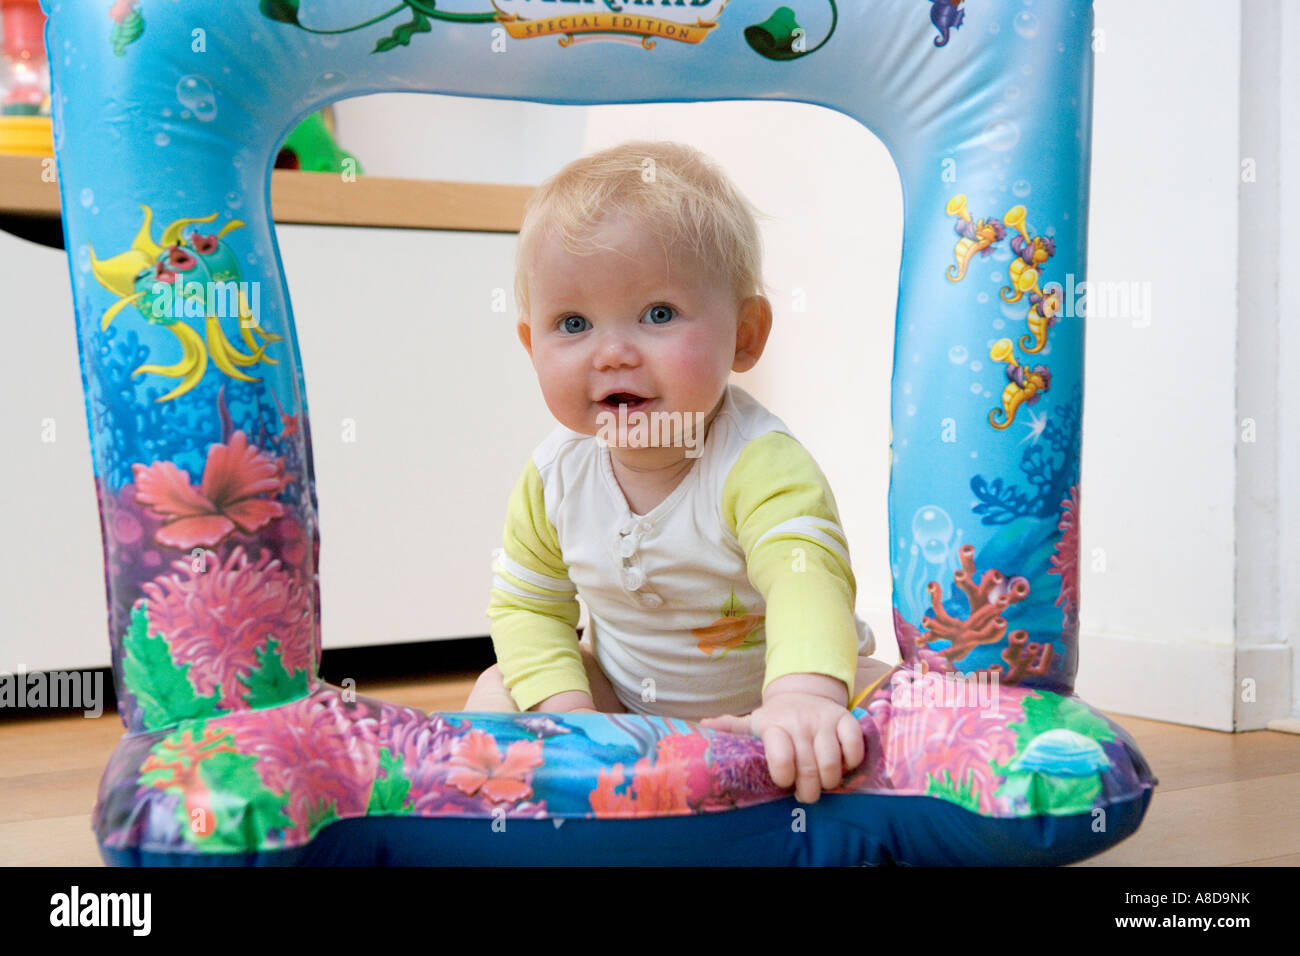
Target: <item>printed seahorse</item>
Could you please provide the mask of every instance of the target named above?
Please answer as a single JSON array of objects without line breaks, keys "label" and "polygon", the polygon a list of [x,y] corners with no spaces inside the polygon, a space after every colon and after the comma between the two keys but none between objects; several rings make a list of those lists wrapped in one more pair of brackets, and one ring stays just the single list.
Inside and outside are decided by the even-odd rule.
[{"label": "printed seahorse", "polygon": [[962,0],[933,0],[930,15],[933,24],[939,31],[940,35],[934,39],[934,46],[941,47],[946,45],[950,38],[950,31],[959,28],[964,20],[964,11],[961,7]]},{"label": "printed seahorse", "polygon": [[996,218],[972,220],[967,208],[967,197],[963,194],[957,194],[946,203],[945,215],[959,217],[953,228],[962,237],[953,250],[958,265],[949,267],[946,274],[949,281],[958,282],[964,278],[970,262],[977,252],[987,257],[992,251],[993,244],[1003,239],[1006,234],[1006,227]]},{"label": "printed seahorse", "polygon": [[[1023,404],[1035,404],[1050,387],[1051,373],[1047,366],[1041,365],[1027,368],[1016,362],[1011,339],[1001,339],[996,342],[990,351],[990,358],[998,362],[1006,363],[1005,373],[1010,382],[1004,389],[1001,397],[1002,409],[990,410],[988,417],[989,424],[998,430],[1006,429],[1014,420],[1017,409]],[[1003,420],[999,423],[996,417],[1001,410]]]},{"label": "printed seahorse", "polygon": [[1057,289],[1050,289],[1044,296],[1032,291],[1029,295],[1031,307],[1027,315],[1027,323],[1033,336],[1023,335],[1019,341],[1021,349],[1028,354],[1037,354],[1046,346],[1048,330],[1056,323],[1056,318],[1061,310],[1061,298]]}]

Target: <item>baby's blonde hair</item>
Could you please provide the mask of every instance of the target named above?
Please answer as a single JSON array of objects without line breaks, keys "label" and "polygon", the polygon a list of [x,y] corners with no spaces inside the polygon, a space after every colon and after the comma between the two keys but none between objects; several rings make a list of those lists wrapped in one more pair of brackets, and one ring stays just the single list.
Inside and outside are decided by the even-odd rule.
[{"label": "baby's blonde hair", "polygon": [[719,166],[694,147],[677,142],[637,140],[624,143],[575,160],[539,185],[527,202],[516,248],[515,301],[521,314],[529,313],[528,279],[539,241],[553,231],[571,254],[584,255],[596,250],[590,234],[606,215],[624,214],[648,228],[660,241],[670,258],[681,263],[691,257],[730,280],[738,302],[754,294],[767,294],[761,273],[762,245],[756,217],[765,217],[740,193]]}]

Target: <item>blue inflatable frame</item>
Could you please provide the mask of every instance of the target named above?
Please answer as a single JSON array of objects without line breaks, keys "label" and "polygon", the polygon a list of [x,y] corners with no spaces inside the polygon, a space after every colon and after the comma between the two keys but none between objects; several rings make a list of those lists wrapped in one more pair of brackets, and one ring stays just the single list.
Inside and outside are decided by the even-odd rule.
[{"label": "blue inflatable frame", "polygon": [[[109,864],[522,863],[595,864],[1065,864],[1106,850],[1138,828],[1157,782],[1127,732],[1072,693],[1077,663],[1080,469],[1084,318],[1073,295],[1086,274],[1093,14],[1089,0],[860,0],[762,0],[43,0],[53,81],[54,139],[104,547],[114,677],[126,733],[105,770],[92,823]],[[856,118],[887,145],[901,176],[905,215],[894,357],[889,515],[894,625],[903,660],[854,703],[869,755],[840,788],[807,807],[770,781],[760,741],[671,719],[623,715],[422,713],[321,682],[317,510],[303,368],[270,212],[270,171],[280,143],[301,119],[339,98],[381,92],[419,92],[573,105],[775,98],[821,105]]]}]

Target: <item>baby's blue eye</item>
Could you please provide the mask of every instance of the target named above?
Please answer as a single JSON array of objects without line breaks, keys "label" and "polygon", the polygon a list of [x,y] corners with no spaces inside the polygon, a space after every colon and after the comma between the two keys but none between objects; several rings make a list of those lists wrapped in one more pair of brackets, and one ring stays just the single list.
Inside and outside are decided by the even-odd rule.
[{"label": "baby's blue eye", "polygon": [[661,304],[650,307],[644,315],[650,317],[652,324],[664,324],[670,320],[675,314],[675,310],[670,306]]},{"label": "baby's blue eye", "polygon": [[[561,320],[561,325],[565,332],[577,333],[585,330],[586,319],[578,315],[570,315]],[[572,323],[582,323],[585,324],[575,327]]]}]

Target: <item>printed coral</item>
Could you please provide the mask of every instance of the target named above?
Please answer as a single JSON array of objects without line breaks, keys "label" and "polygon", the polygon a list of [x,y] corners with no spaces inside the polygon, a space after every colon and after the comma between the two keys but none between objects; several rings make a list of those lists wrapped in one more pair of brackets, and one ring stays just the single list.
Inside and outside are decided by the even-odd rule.
[{"label": "printed coral", "polygon": [[[1008,581],[1000,571],[991,569],[983,573],[977,582],[973,545],[967,544],[960,549],[959,556],[962,567],[953,573],[954,585],[966,594],[970,608],[970,617],[964,620],[952,616],[942,607],[942,589],[937,582],[929,582],[927,588],[935,616],[926,615],[922,620],[923,633],[917,638],[918,642],[929,643],[946,639],[950,645],[938,650],[950,663],[962,658],[977,646],[998,642],[1006,635],[1007,621],[1000,615],[1009,605],[1023,600],[1029,594],[1029,584],[1023,577],[1015,576]],[[1024,635],[1025,631],[1016,631],[1017,635]]]}]

